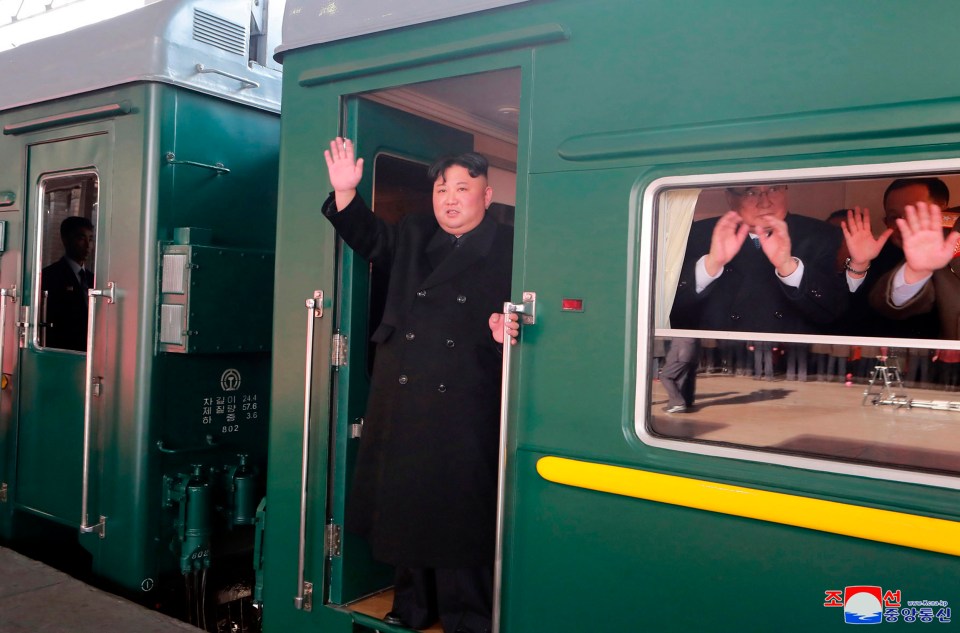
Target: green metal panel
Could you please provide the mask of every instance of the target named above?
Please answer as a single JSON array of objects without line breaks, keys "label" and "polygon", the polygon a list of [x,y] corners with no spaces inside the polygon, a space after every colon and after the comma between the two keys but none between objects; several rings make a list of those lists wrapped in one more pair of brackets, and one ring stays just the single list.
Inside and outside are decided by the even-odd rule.
[{"label": "green metal panel", "polygon": [[[140,238],[154,256],[143,285],[157,291],[145,298],[142,327],[147,363],[144,369],[155,395],[144,403],[150,443],[145,449],[149,496],[141,501],[152,515],[143,533],[151,542],[143,544],[150,557],[141,571],[174,572],[179,545],[174,537],[176,508],[158,508],[164,478],[191,472],[192,464],[201,464],[219,502],[212,518],[211,567],[223,566],[231,555],[253,560],[253,530],[227,525],[233,513],[229,479],[238,465],[238,454],[245,455],[256,489],[265,485],[270,366],[269,339],[262,338],[271,330],[271,311],[279,118],[274,114],[167,86],[156,86],[156,143],[145,150],[155,159],[154,170],[143,177],[155,185],[155,206]],[[185,281],[191,310],[190,321],[189,354],[168,353],[159,342],[161,309],[156,300],[162,289],[162,252],[171,238],[190,242],[190,269]],[[179,590],[168,583],[162,591]],[[213,169],[219,163],[229,172]]]},{"label": "green metal panel", "polygon": [[[275,246],[275,210],[277,191],[277,159],[279,140],[279,120],[275,115],[192,92],[163,87],[160,105],[163,119],[160,148],[165,160],[159,171],[160,179],[158,231],[162,239],[173,239],[173,229],[179,227],[199,227],[213,230],[212,245],[219,245],[272,250]],[[189,161],[213,167],[220,163],[229,173],[191,164],[168,163],[166,157],[171,152],[177,161]]]},{"label": "green metal panel", "polygon": [[[55,119],[57,123],[0,138],[0,153],[15,164],[29,154],[31,174],[22,171],[14,182],[26,182],[28,196],[41,170],[96,165],[101,175],[100,229],[98,282],[114,281],[119,291],[115,304],[99,306],[96,374],[104,378],[103,394],[94,400],[95,421],[91,487],[91,515],[107,515],[106,538],[85,534],[77,541],[91,552],[94,574],[134,596],[153,603],[183,588],[163,586],[160,575],[176,567],[176,554],[168,549],[171,517],[163,507],[164,475],[190,472],[189,463],[198,463],[226,477],[238,467],[238,453],[248,454],[252,475],[265,479],[267,409],[269,405],[269,355],[257,350],[205,355],[187,363],[156,354],[160,241],[170,239],[178,226],[206,227],[221,250],[262,254],[273,247],[279,118],[272,114],[164,85],[137,84],[0,114],[2,123]],[[4,505],[3,533],[17,535],[15,508],[76,526],[79,520],[79,419],[83,403],[76,404],[83,375],[83,355],[27,349],[13,379],[19,387],[19,427],[3,431],[4,451],[21,453],[19,481],[6,469],[12,503]],[[207,324],[225,334],[241,320],[230,317],[234,309],[269,331],[273,266],[266,265],[268,277],[236,279],[226,271],[229,304],[219,318],[208,316]],[[243,544],[244,528],[227,530],[228,508],[215,517],[221,551],[252,549],[252,532]],[[99,107],[111,103],[127,103],[122,113],[80,126],[57,117],[63,113]],[[181,159],[227,164],[230,174],[167,162],[168,151]],[[82,148],[95,141],[97,151],[61,152],[64,163],[48,159],[59,147]],[[217,411],[217,397],[237,397],[236,412]],[[8,255],[18,255],[15,241],[4,255],[2,279],[15,270]],[[24,271],[26,305],[30,305],[29,269]],[[204,292],[204,301],[213,302],[219,289]],[[73,396],[60,385],[73,380]],[[21,232],[15,227],[8,238],[19,241]],[[8,356],[17,348],[8,336]],[[17,314],[8,317],[8,331]],[[18,190],[4,181],[3,189]],[[4,393],[4,408],[12,400]]]},{"label": "green metal panel", "polygon": [[[905,595],[951,598],[959,562],[947,556],[547,484],[534,471],[540,454],[558,454],[956,520],[956,491],[667,451],[644,446],[633,433],[634,360],[649,333],[636,331],[639,210],[634,202],[657,176],[952,157],[960,151],[957,104],[952,88],[960,70],[942,60],[953,58],[960,43],[949,33],[958,16],[955,3],[535,2],[288,53],[286,56],[278,310],[291,310],[315,287],[330,287],[330,229],[314,214],[326,192],[318,146],[337,129],[338,96],[477,70],[511,56],[443,55],[467,33],[479,38],[550,23],[562,25],[570,38],[536,46],[522,113],[515,289],[538,292],[538,323],[525,332],[514,357],[503,631],[834,629],[842,626],[842,614],[823,607],[824,591],[859,582],[902,588]],[[267,630],[343,630],[327,613],[272,613],[292,597],[291,545],[268,533]],[[298,454],[301,402],[295,387],[274,382],[273,455]],[[282,502],[268,532],[293,534],[296,502],[284,486],[297,486],[294,472],[277,472],[270,493]],[[322,69],[370,64],[371,72],[325,85]],[[274,342],[295,360],[302,353],[280,333],[302,328],[302,317],[287,317]],[[583,298],[584,313],[561,313],[561,297]],[[306,254],[322,253],[312,274],[296,269]],[[293,359],[274,366],[300,378]]]},{"label": "green metal panel", "polygon": [[565,487],[546,482],[536,474],[536,461],[543,453],[524,449],[517,453],[517,506],[522,509],[514,525],[514,551],[511,564],[509,602],[504,631],[736,631],[771,630],[796,632],[849,630],[840,608],[824,608],[825,591],[863,583],[901,591],[904,599],[950,600],[955,595],[957,562],[953,557],[835,535]]},{"label": "green metal panel", "polygon": [[[351,631],[350,614],[317,607],[310,611],[295,609],[293,598],[297,595],[301,470],[303,443],[306,321],[313,318],[305,308],[305,299],[311,299],[316,289],[331,294],[335,280],[334,234],[318,210],[328,187],[319,168],[323,163],[318,139],[327,139],[338,133],[339,98],[327,96],[322,102],[305,107],[312,115],[282,119],[281,133],[283,147],[277,232],[276,286],[275,290],[269,454],[270,470],[267,486],[269,526],[264,535],[264,629],[272,631],[321,630]],[[324,483],[328,467],[330,392],[321,369],[313,382],[308,450],[310,456],[307,554],[304,578],[319,588],[324,586],[325,570],[323,531],[328,494]],[[330,338],[333,332],[329,298],[324,300],[325,315],[316,321],[316,348],[310,357],[321,368],[330,355]]]},{"label": "green metal panel", "polygon": [[250,303],[236,300],[237,296],[249,287],[265,295],[273,296],[273,252],[189,244],[173,244],[162,246],[162,260],[159,347],[161,351],[195,353],[260,352],[268,350],[270,343],[270,315],[263,302]]},{"label": "green metal panel", "polygon": [[[386,73],[376,73],[340,83],[299,88],[299,73],[340,60],[341,51],[335,47],[285,57],[285,114],[283,118],[277,260],[270,452],[271,469],[268,484],[270,527],[265,535],[264,592],[264,630],[272,632],[295,630],[351,631],[350,613],[334,609],[320,609],[316,601],[312,612],[296,611],[292,598],[296,593],[300,475],[299,456],[302,450],[304,351],[304,301],[318,289],[327,292],[327,308],[331,308],[330,290],[335,284],[335,234],[318,209],[329,191],[322,151],[324,143],[341,131],[341,96],[408,83],[504,68],[526,67],[531,61],[530,50],[511,51]],[[317,588],[325,585],[325,566],[322,527],[328,502],[329,413],[331,409],[329,385],[321,373],[314,375],[312,400],[306,576]],[[313,356],[317,363],[327,363],[334,326],[329,309],[317,323],[317,341]],[[391,48],[366,51],[361,47],[347,52],[361,57]]]},{"label": "green metal panel", "polygon": [[[13,499],[19,508],[71,525],[79,526],[81,519],[81,487],[84,411],[84,365],[87,354],[54,349],[39,349],[31,340],[21,353],[21,378],[17,485]],[[112,212],[110,190],[112,184],[111,137],[99,126],[79,138],[30,146],[28,181],[31,186],[27,200],[29,223],[27,257],[24,267],[24,304],[38,310],[31,299],[34,289],[38,225],[46,219],[39,216],[40,204],[37,187],[43,175],[67,170],[96,169],[100,183],[97,260],[95,269],[99,282],[107,277],[110,249],[109,222],[102,222]],[[92,423],[98,430],[102,419],[100,408],[94,406]],[[91,351],[102,359],[105,352],[102,344]],[[97,523],[97,515],[91,515],[92,522]],[[100,501],[94,493],[92,502]],[[90,486],[98,484],[95,477]]]}]

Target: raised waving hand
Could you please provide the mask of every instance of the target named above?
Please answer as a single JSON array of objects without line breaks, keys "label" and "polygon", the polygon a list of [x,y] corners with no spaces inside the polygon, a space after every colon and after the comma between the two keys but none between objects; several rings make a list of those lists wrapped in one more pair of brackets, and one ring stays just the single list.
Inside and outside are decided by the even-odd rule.
[{"label": "raised waving hand", "polygon": [[879,237],[874,237],[871,227],[869,209],[856,207],[847,211],[847,219],[841,222],[841,226],[850,259],[849,267],[858,271],[867,269],[871,261],[876,258],[894,230],[887,228]]},{"label": "raised waving hand", "polygon": [[328,170],[329,179],[335,193],[337,209],[341,210],[347,206],[356,194],[356,188],[362,178],[364,160],[356,158],[353,143],[348,139],[338,137],[330,142],[330,149],[323,151]]},{"label": "raised waving hand", "polygon": [[901,233],[906,261],[904,272],[904,281],[909,284],[919,281],[933,272],[946,266],[953,257],[960,234],[954,229],[945,238],[943,234],[941,208],[936,205],[919,202],[914,206],[909,205],[905,207],[905,218],[898,218],[896,221]]}]

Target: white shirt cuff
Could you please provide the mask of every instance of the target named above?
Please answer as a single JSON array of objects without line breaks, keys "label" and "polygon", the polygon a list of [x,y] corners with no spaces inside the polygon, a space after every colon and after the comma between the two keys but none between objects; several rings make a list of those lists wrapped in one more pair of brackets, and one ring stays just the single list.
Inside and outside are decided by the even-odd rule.
[{"label": "white shirt cuff", "polygon": [[853,293],[856,292],[866,279],[866,275],[858,278],[852,278],[849,274],[845,274],[846,281],[848,286],[849,292]]},{"label": "white shirt cuff", "polygon": [[798,258],[794,257],[793,259],[798,263],[796,270],[788,276],[781,276],[776,270],[774,271],[780,281],[786,285],[796,288],[800,286],[804,270],[803,262]]},{"label": "white shirt cuff", "polygon": [[706,254],[697,261],[695,268],[695,273],[696,293],[699,294],[705,290],[710,284],[721,276],[723,272],[723,267],[720,268],[716,275],[712,276],[706,271],[705,262]]},{"label": "white shirt cuff", "polygon": [[905,265],[901,265],[897,271],[894,277],[890,294],[890,300],[895,307],[900,307],[916,296],[929,279],[932,277],[931,273],[916,283],[906,284],[904,275]]}]

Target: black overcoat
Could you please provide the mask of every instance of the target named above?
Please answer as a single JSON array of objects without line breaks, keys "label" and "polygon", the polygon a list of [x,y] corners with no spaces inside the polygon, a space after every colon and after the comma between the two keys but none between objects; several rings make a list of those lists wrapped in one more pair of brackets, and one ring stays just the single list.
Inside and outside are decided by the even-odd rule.
[{"label": "black overcoat", "polygon": [[412,567],[462,567],[491,565],[494,559],[501,372],[501,354],[486,321],[509,300],[513,231],[487,215],[456,249],[431,214],[410,214],[397,225],[389,225],[375,216],[358,196],[339,213],[330,196],[323,211],[345,242],[361,257],[390,271],[383,319],[373,336],[377,351],[352,491],[347,504],[347,529],[366,535],[376,560]]},{"label": "black overcoat", "polygon": [[671,324],[675,327],[730,331],[746,331],[807,334],[821,332],[844,313],[849,303],[849,292],[844,277],[836,271],[836,258],[842,239],[840,230],[824,221],[788,213],[786,220],[793,254],[804,263],[804,271],[800,286],[795,288],[783,284],[777,277],[773,266],[762,252],[748,238],[738,253],[724,268],[723,274],[700,293],[696,293],[695,265],[698,260],[709,251],[713,230],[719,218],[712,218],[695,222],[691,229],[671,316]]}]

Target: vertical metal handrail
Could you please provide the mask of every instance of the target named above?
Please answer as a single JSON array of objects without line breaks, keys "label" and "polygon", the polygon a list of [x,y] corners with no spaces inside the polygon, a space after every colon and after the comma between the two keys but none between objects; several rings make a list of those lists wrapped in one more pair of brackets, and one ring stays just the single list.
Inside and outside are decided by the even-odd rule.
[{"label": "vertical metal handrail", "polygon": [[294,598],[295,608],[310,611],[312,607],[310,597],[312,593],[312,583],[304,583],[306,547],[307,507],[310,437],[310,423],[312,400],[314,341],[316,319],[323,316],[323,292],[318,290],[305,303],[308,312],[306,330],[305,375],[302,458],[300,500],[299,544],[298,561],[297,594]]},{"label": "vertical metal handrail", "polygon": [[48,289],[41,292],[41,300],[40,317],[39,322],[42,323],[42,327],[37,327],[37,332],[38,342],[41,347],[46,347],[46,335],[48,327],[48,310],[47,310],[49,294]]},{"label": "vertical metal handrail", "polygon": [[86,348],[83,443],[82,487],[81,500],[81,524],[79,528],[80,533],[86,533],[97,532],[101,538],[105,538],[105,523],[106,517],[100,515],[98,523],[91,525],[89,521],[88,505],[89,501],[89,481],[91,441],[94,355],[95,343],[96,317],[96,299],[105,298],[108,304],[114,303],[116,296],[116,287],[114,282],[108,282],[105,289],[88,289],[88,322]]},{"label": "vertical metal handrail", "polygon": [[494,584],[492,618],[492,633],[500,633],[500,615],[502,603],[503,531],[506,489],[506,474],[508,454],[508,429],[511,363],[512,355],[512,339],[508,330],[508,317],[512,314],[517,314],[522,325],[533,325],[536,321],[535,308],[536,292],[523,292],[523,303],[517,304],[509,302],[504,302],[502,319],[503,333],[500,422],[498,480],[497,489],[497,521],[494,568]]}]

